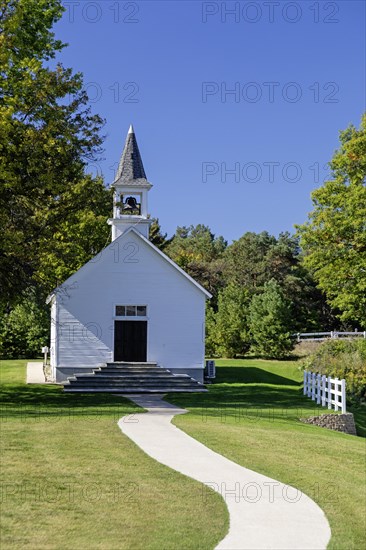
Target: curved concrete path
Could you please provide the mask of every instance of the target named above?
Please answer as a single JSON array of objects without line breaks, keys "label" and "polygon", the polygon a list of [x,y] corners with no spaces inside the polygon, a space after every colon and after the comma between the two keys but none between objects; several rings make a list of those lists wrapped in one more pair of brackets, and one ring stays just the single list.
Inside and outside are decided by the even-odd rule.
[{"label": "curved concrete path", "polygon": [[[324,514],[317,504],[304,494],[294,488],[238,465],[206,447],[173,425],[170,420],[177,414],[183,414],[187,412],[170,404],[157,395],[124,395],[129,399],[148,410],[148,413],[136,414],[121,418],[118,423],[121,430],[147,454],[161,463],[207,485],[222,495],[228,508],[230,517],[230,526],[228,534],[217,546],[217,550],[266,550],[270,549],[283,550],[312,550],[325,549],[330,539],[331,534],[328,522]],[[207,490],[201,498],[210,498]]]}]

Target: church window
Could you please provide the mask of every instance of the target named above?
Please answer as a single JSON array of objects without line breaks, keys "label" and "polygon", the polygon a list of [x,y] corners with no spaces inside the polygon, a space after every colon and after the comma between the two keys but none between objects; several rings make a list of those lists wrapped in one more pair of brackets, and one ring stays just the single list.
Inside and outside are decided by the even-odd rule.
[{"label": "church window", "polygon": [[115,308],[115,315],[118,316],[124,316],[122,317],[129,316],[127,317],[137,316],[139,317],[146,316],[146,312],[147,308],[146,306],[138,305],[117,305]]},{"label": "church window", "polygon": [[126,306],[126,315],[129,316],[136,316],[136,306],[132,306],[128,305],[130,306]]}]

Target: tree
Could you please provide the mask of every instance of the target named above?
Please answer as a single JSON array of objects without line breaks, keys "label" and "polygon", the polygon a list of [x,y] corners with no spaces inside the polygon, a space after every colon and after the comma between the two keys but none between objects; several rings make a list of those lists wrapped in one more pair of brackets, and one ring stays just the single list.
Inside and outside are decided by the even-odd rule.
[{"label": "tree", "polygon": [[264,231],[259,234],[248,232],[227,248],[224,254],[225,265],[223,270],[225,283],[232,282],[247,289],[249,295],[253,296],[263,290],[264,284],[272,279],[276,280],[281,287],[284,294],[291,304],[292,332],[318,330],[320,326],[338,328],[333,314],[325,304],[324,296],[318,288],[307,268],[303,265],[301,251],[299,244],[299,238],[286,232],[280,234],[277,238]]},{"label": "tree", "polygon": [[290,335],[291,326],[290,309],[290,305],[284,296],[280,286],[274,279],[264,284],[263,292],[253,296],[249,309],[250,327],[250,332],[253,339],[252,350],[263,356],[279,358],[285,357],[293,347],[293,341]]},{"label": "tree", "polygon": [[171,241],[173,239],[167,239],[167,233],[163,233],[158,218],[153,218],[149,233],[149,240],[156,246],[163,251]]},{"label": "tree", "polygon": [[59,196],[57,208],[42,213],[44,227],[38,238],[39,245],[37,259],[33,267],[33,281],[47,292],[58,286],[110,243],[110,228],[107,224],[107,219],[112,210],[112,191],[106,189],[101,178],[94,178],[86,176]]},{"label": "tree", "polygon": [[214,295],[213,302],[215,304],[218,290],[223,287],[223,280],[222,276],[223,266],[223,254],[228,243],[221,236],[216,237],[207,226],[199,224],[196,226],[182,227],[178,227],[175,234],[166,247],[165,252],[168,255],[181,267],[185,270],[212,294]]},{"label": "tree", "polygon": [[214,310],[210,303],[207,300],[206,304],[205,327],[206,336],[205,339],[205,350],[206,356],[215,356],[217,352],[216,331],[216,315]]},{"label": "tree", "polygon": [[344,131],[340,132],[340,147],[335,153],[330,163],[333,178],[312,193],[314,209],[309,215],[309,221],[297,227],[304,253],[304,265],[310,269],[321,290],[325,292],[331,307],[340,309],[340,319],[358,321],[364,327],[366,320],[366,189],[365,185],[366,169],[366,116],[364,114],[359,131],[352,125]]},{"label": "tree", "polygon": [[258,288],[262,287],[267,278],[266,258],[269,250],[276,244],[276,239],[265,231],[259,234],[252,232],[247,232],[241,237],[227,248],[224,255],[225,263],[225,280],[246,288],[250,294],[257,292]]},{"label": "tree", "polygon": [[207,337],[209,348],[214,354],[227,357],[233,357],[236,355],[243,355],[249,350],[250,344],[250,340],[248,322],[249,300],[247,291],[231,283],[218,293],[218,300],[217,313],[213,314],[213,310],[208,312]]},{"label": "tree", "polygon": [[[103,121],[99,116],[91,114],[87,104],[89,99],[83,88],[82,76],[58,64],[53,69],[49,66],[56,54],[65,46],[54,37],[51,27],[61,16],[63,9],[60,0],[0,0],[0,170],[0,221],[2,229],[0,237],[0,294],[7,303],[17,303],[22,290],[33,284],[43,268],[39,260],[43,254],[45,246],[52,247],[52,239],[59,240],[57,235],[61,226],[67,224],[68,206],[73,210],[78,187],[87,184],[90,198],[95,190],[103,206],[108,192],[102,193],[99,180],[85,177],[86,161],[98,158],[102,139],[99,132]],[[80,242],[74,240],[82,232],[74,231],[64,232],[63,246],[78,247]],[[85,223],[85,215],[80,217],[80,228]],[[50,290],[51,281],[47,281],[45,292]],[[87,202],[83,208],[85,213],[88,206]],[[75,226],[75,216],[71,223]],[[104,214],[107,219],[108,209]]]},{"label": "tree", "polygon": [[216,237],[207,226],[199,224],[196,226],[182,227],[178,227],[167,249],[169,255],[181,268],[188,268],[191,262],[209,262],[221,256],[226,248],[227,244],[223,237]]},{"label": "tree", "polygon": [[42,346],[48,345],[49,340],[49,315],[43,299],[38,295],[34,289],[31,289],[22,295],[20,303],[16,306],[8,313],[2,316],[0,322],[0,355],[7,358],[15,358],[24,357],[33,358],[40,355]]}]

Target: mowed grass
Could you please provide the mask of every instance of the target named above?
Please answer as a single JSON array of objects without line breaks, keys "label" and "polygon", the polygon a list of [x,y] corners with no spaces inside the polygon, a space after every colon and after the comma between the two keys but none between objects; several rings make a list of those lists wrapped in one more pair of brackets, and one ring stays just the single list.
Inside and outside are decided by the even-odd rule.
[{"label": "mowed grass", "polygon": [[[149,549],[212,549],[226,534],[228,527],[228,516],[224,500],[215,493],[207,500],[207,490],[200,484],[161,465],[147,456],[121,432],[117,425],[118,418],[143,411],[127,400],[114,396],[64,394],[61,387],[54,385],[25,385],[25,361],[2,361],[0,374],[2,404],[1,439],[1,490],[2,494],[1,547],[5,549],[80,549],[130,550]],[[126,421],[135,421],[132,415]]]},{"label": "mowed grass", "polygon": [[[302,375],[295,361],[265,361],[249,360],[217,360],[217,377],[208,395],[173,395],[167,399],[188,409],[191,413],[175,417],[173,422],[180,428],[212,449],[241,465],[298,488],[317,502],[324,511],[331,526],[332,536],[328,549],[357,550],[365,548],[366,528],[365,522],[366,514],[365,460],[366,456],[365,439],[301,423],[298,418],[327,413],[327,409],[317,406],[309,399],[302,396]],[[360,407],[357,411],[357,428],[360,434],[365,434],[365,409]]]}]

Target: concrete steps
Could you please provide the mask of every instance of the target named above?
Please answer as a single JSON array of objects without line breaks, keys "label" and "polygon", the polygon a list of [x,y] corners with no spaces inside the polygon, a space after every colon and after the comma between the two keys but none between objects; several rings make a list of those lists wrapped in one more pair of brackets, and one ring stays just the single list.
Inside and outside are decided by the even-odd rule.
[{"label": "concrete steps", "polygon": [[150,362],[146,363],[137,363],[115,362],[93,369],[93,373],[81,373],[70,376],[64,384],[64,392],[87,393],[157,393],[180,392],[203,392],[207,391],[204,385],[198,382],[186,374],[180,374],[174,375],[168,370],[159,366],[155,363]]}]

